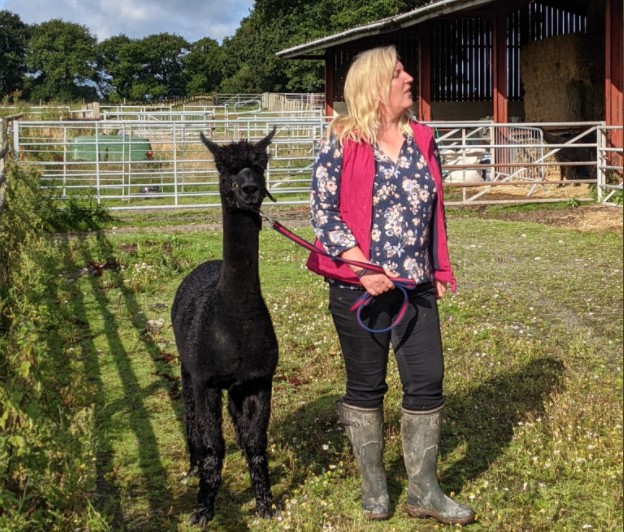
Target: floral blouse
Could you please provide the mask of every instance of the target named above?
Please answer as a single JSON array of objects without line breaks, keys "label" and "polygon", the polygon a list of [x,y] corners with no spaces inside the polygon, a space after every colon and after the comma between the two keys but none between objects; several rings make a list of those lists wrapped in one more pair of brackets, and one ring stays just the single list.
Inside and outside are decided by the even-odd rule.
[{"label": "floral blouse", "polygon": [[[394,163],[375,143],[374,154],[376,171],[373,190],[373,216],[371,234],[370,260],[403,277],[412,279],[418,284],[431,281],[433,277],[429,248],[431,221],[436,198],[436,185],[425,160],[412,136],[406,134],[398,159]],[[336,256],[357,245],[352,232],[342,220],[338,209],[340,192],[340,179],[344,152],[333,136],[322,145],[314,165],[311,189],[311,203],[312,223],[317,237],[323,244],[330,255]]]}]

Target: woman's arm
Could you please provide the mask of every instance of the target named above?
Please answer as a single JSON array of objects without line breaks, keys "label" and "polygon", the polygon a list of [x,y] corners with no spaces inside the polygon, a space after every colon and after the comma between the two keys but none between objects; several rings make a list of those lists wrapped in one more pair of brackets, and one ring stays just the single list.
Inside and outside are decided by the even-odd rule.
[{"label": "woman's arm", "polygon": [[342,169],[343,157],[343,150],[333,136],[328,141],[323,143],[314,163],[310,193],[310,199],[311,221],[317,237],[330,255],[337,256],[347,250],[356,246],[357,242],[351,231],[342,219],[339,211],[340,189],[340,178]]}]

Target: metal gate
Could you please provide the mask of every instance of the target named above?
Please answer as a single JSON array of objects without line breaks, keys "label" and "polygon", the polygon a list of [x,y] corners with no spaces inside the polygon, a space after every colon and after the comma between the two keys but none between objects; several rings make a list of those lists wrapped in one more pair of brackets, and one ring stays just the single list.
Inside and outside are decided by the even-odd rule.
[{"label": "metal gate", "polygon": [[[307,204],[312,165],[328,121],[319,111],[241,114],[234,119],[218,119],[204,111],[185,112],[175,118],[150,115],[149,119],[86,121],[13,121],[13,143],[20,163],[35,166],[41,174],[41,184],[62,200],[74,196],[92,198],[112,209],[128,209],[220,206],[218,176],[209,153],[198,139],[200,131],[219,143],[243,139],[258,140],[276,126],[277,133],[270,147],[270,160],[267,172],[268,189],[281,204]],[[429,125],[435,129],[442,161],[447,203],[457,205],[562,201],[570,199],[622,203],[622,150],[609,145],[610,128],[601,123],[513,124],[495,124],[489,121],[471,122],[433,122]],[[90,138],[97,156],[88,161],[76,155],[76,141],[81,138]],[[549,127],[570,130],[578,133],[557,143],[545,141],[544,132]],[[119,156],[112,160],[100,146],[100,141],[114,137]],[[563,180],[565,170],[576,168],[577,179]],[[138,143],[149,156],[143,157],[130,149]]]}]

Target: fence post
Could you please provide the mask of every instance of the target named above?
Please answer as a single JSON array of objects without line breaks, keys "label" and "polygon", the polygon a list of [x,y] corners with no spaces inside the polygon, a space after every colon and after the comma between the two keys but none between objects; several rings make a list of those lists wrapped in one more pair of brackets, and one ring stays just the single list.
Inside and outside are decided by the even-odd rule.
[{"label": "fence post", "polygon": [[6,200],[6,196],[8,187],[8,180],[6,176],[7,169],[5,160],[8,155],[9,149],[7,134],[7,120],[1,117],[0,122],[0,214],[3,212]]},{"label": "fence post", "polygon": [[178,152],[177,143],[177,139],[178,133],[177,129],[177,125],[174,121],[172,130],[173,134],[173,156],[174,178],[174,204],[176,207],[179,205],[178,186],[179,183],[178,178],[178,159],[177,150]]},{"label": "fence post", "polygon": [[605,191],[606,177],[606,149],[606,129],[599,127],[596,130],[597,133],[596,138],[597,143],[596,150],[596,158],[597,162],[596,166],[597,190],[597,199],[598,203],[602,203],[603,195]]}]

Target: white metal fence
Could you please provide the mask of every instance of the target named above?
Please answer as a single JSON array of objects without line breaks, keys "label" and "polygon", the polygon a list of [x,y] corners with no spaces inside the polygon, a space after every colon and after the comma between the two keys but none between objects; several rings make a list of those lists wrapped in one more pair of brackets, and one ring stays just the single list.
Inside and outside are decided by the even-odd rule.
[{"label": "white metal fence", "polygon": [[452,202],[468,204],[529,201],[533,202],[558,201],[578,196],[582,199],[592,199],[594,194],[601,203],[614,203],[618,192],[621,205],[623,150],[610,146],[609,139],[617,127],[609,127],[600,122],[560,123],[523,123],[499,124],[483,121],[478,123],[434,122],[429,124],[436,129],[445,178],[446,188],[461,190],[461,197],[453,196]]},{"label": "white metal fence", "polygon": [[[270,147],[271,158],[267,174],[269,191],[283,204],[307,204],[312,165],[327,123],[320,110],[314,111],[230,114],[227,119],[214,118],[224,113],[203,109],[182,112],[150,111],[142,114],[142,119],[111,119],[96,121],[16,121],[13,125],[13,143],[21,164],[31,164],[41,171],[43,185],[59,197],[90,196],[113,209],[127,209],[218,206],[218,177],[209,153],[199,140],[200,130],[219,143],[244,139],[259,140],[276,126],[277,133]],[[557,201],[574,197],[612,203],[622,196],[622,150],[608,146],[609,129],[602,123],[524,124],[497,124],[487,121],[472,122],[433,122],[442,158],[447,202],[454,204]],[[88,142],[83,148],[94,152],[87,159],[76,145],[80,142]],[[149,156],[135,152],[135,146],[144,146],[148,143]],[[119,109],[118,117],[136,111]],[[113,156],[111,138],[117,139]],[[556,136],[543,131],[560,132]],[[563,180],[571,174],[575,179]]]},{"label": "white metal fence", "polygon": [[174,207],[185,206],[201,207],[219,205],[218,176],[210,154],[200,141],[200,131],[217,142],[227,142],[245,139],[256,141],[265,136],[275,127],[277,132],[270,146],[270,164],[266,174],[268,187],[281,203],[303,202],[308,192],[311,167],[325,122],[319,114],[315,117],[258,116],[252,115],[235,120],[197,119],[193,116],[178,120],[123,120],[58,122],[40,121],[15,121],[13,133],[15,151],[21,163],[35,166],[42,173],[42,185],[62,198],[73,196],[90,196],[114,209]]}]

